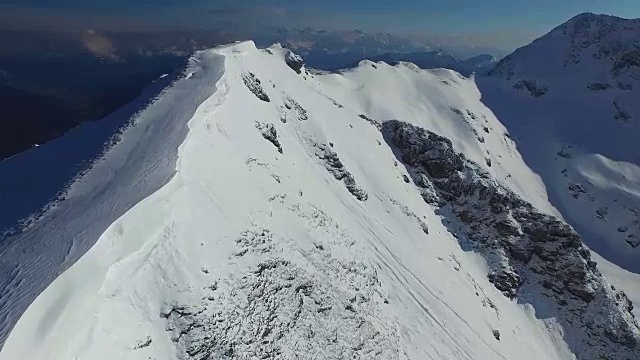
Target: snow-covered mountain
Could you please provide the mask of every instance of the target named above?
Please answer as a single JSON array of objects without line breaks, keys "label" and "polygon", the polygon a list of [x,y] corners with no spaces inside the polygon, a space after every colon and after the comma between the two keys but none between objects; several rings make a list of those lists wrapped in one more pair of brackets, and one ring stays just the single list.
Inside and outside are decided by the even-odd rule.
[{"label": "snow-covered mountain", "polygon": [[[640,331],[628,298],[605,280],[577,232],[560,219],[561,215],[549,202],[544,182],[527,166],[507,130],[481,101],[482,95],[474,80],[449,70],[422,70],[409,62],[393,66],[365,61],[352,70],[327,74],[306,69],[300,58],[280,46],[259,50],[249,41],[196,53],[184,73],[132,117],[109,147],[53,202],[21,227],[5,234],[0,244],[0,322],[3,341],[0,359],[247,359],[251,358],[368,359],[636,359],[640,351]],[[30,183],[45,182],[46,174],[34,177],[28,161],[70,148],[97,128],[83,127],[66,136],[0,164],[4,196],[18,204],[21,194],[29,195]],[[21,215],[37,209],[47,196],[40,194],[21,209]],[[64,159],[53,155],[47,165],[63,166]],[[11,217],[11,204],[2,202],[1,212]]]},{"label": "snow-covered mountain", "polygon": [[483,95],[483,100],[494,112],[515,138],[526,162],[541,176],[549,191],[551,202],[580,233],[588,246],[610,261],[632,272],[640,273],[640,171],[640,152],[636,144],[640,132],[640,20],[628,20],[605,15],[581,14],[502,60],[488,77],[478,79]]}]

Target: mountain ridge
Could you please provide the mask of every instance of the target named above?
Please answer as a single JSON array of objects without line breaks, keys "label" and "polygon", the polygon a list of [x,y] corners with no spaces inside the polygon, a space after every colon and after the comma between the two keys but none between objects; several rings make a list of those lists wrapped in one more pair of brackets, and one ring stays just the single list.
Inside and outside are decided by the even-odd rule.
[{"label": "mountain ridge", "polygon": [[[614,69],[636,45],[633,37],[610,46],[610,34],[637,28],[614,25],[627,20],[583,13],[499,62],[494,72],[469,78],[447,69],[422,70],[414,64],[361,61],[356,68],[329,73],[307,70],[302,59],[278,44],[261,50],[250,40],[195,53],[186,69],[128,121],[104,152],[51,206],[18,232],[5,233],[0,244],[0,295],[0,359],[83,359],[159,357],[181,360],[220,358],[279,357],[421,359],[523,358],[633,360],[640,351],[640,332],[633,305],[638,299],[633,278],[614,287],[605,277],[612,268],[588,249],[633,272],[637,250],[633,241],[640,227],[637,217],[640,167],[629,147],[600,135],[607,132],[631,140],[638,132],[638,110],[631,100],[639,87],[619,87],[620,82],[635,84],[635,65]],[[0,171],[12,165],[23,189],[32,183],[19,160],[69,147],[91,131],[81,128],[77,132],[0,164]],[[551,49],[540,64],[540,49]],[[11,178],[0,179],[12,190]]]},{"label": "mountain ridge", "polygon": [[[82,227],[102,204],[89,202],[78,208],[87,218],[67,213],[70,202],[65,199],[26,233],[35,237],[63,222],[68,232],[57,239],[89,250],[31,303],[0,351],[0,358],[135,358],[165,355],[173,359],[234,358],[265,356],[359,357],[468,359],[491,358],[572,359],[614,354],[613,359],[632,359],[640,332],[623,295],[618,296],[588,260],[588,252],[564,223],[546,233],[519,231],[507,223],[495,227],[506,236],[533,237],[549,245],[523,252],[541,264],[540,272],[557,256],[556,244],[577,250],[559,254],[575,262],[575,273],[583,282],[549,283],[548,295],[558,298],[557,308],[535,308],[537,293],[519,285],[537,283],[537,274],[509,275],[511,255],[496,250],[483,259],[482,240],[473,236],[474,219],[487,204],[478,201],[501,187],[476,188],[447,178],[473,179],[480,173],[481,183],[499,184],[537,209],[531,216],[546,220],[558,212],[548,203],[544,184],[524,163],[506,129],[484,104],[475,82],[447,69],[423,70],[405,62],[394,66],[363,61],[357,68],[337,73],[316,74],[301,66],[280,46],[259,50],[252,41],[196,53],[190,69],[165,92],[176,97],[159,98],[154,111],[162,112],[162,103],[171,103],[179,114],[183,102],[198,105],[191,119],[175,118],[174,125],[189,126],[185,140],[178,146],[176,163],[150,163],[161,167],[142,176],[153,185],[157,174],[174,173],[167,182],[123,212],[97,239],[85,238]],[[133,179],[127,168],[138,168],[137,159],[155,154],[148,146],[127,147],[142,140],[135,131],[156,122],[147,109],[101,161],[113,186],[100,188],[102,171],[91,170],[70,189],[71,195],[80,191],[89,199],[96,189],[117,204],[130,197],[116,192]],[[396,132],[396,123],[427,135],[446,147],[435,157],[421,136],[415,148],[395,139],[393,150],[383,132]],[[566,307],[593,326],[564,333],[562,321],[555,318]],[[10,271],[18,290],[28,290],[30,270],[19,265]],[[169,132],[150,133],[160,143],[174,133],[160,124],[152,128]],[[2,286],[13,302],[22,300],[13,286]],[[432,192],[445,203],[437,206],[426,200]],[[191,88],[200,100],[179,94]],[[508,298],[513,295],[535,307],[524,306]],[[460,168],[461,154],[474,165]],[[471,197],[454,202],[458,190]],[[133,160],[120,165],[118,152]],[[52,227],[42,227],[42,221],[51,221]]]}]

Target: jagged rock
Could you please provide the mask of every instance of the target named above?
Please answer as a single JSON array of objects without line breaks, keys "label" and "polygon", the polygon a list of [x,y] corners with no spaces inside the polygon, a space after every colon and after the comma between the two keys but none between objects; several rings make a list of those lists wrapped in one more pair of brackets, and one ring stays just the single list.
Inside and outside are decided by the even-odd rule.
[{"label": "jagged rock", "polygon": [[574,198],[579,198],[580,194],[584,194],[587,192],[581,184],[577,184],[573,183],[569,185],[569,190]]},{"label": "jagged rock", "polygon": [[634,305],[631,301],[623,291],[619,291],[617,292],[616,293],[616,297],[620,303],[622,303],[630,313],[634,309]]},{"label": "jagged rock", "polygon": [[305,121],[309,119],[307,111],[300,105],[297,101],[290,97],[286,97],[284,103],[285,107],[290,110],[294,110],[295,111],[299,121]]},{"label": "jagged rock", "polygon": [[502,220],[495,223],[495,227],[498,233],[502,236],[512,236],[520,235],[520,230],[518,226],[513,222],[506,220]]},{"label": "jagged rock", "polygon": [[261,85],[261,81],[253,73],[249,72],[242,76],[243,81],[246,87],[259,99],[266,102],[270,102],[270,98],[268,96],[265,92]]},{"label": "jagged rock", "polygon": [[488,278],[491,283],[506,296],[510,298],[515,298],[518,290],[523,283],[523,279],[512,269],[502,269],[500,272],[489,274]]},{"label": "jagged rock", "polygon": [[135,345],[134,350],[142,349],[143,348],[148,347],[150,346],[152,342],[152,339],[149,335],[144,341],[140,341]]},{"label": "jagged rock", "polygon": [[287,51],[286,55],[285,56],[285,61],[288,66],[296,72],[296,73],[301,74],[301,69],[302,69],[304,65],[304,61],[303,60],[300,56],[295,54],[291,51]]},{"label": "jagged rock", "polygon": [[468,223],[466,224],[472,223],[476,220],[475,219],[470,211],[464,210],[458,213],[458,218],[464,223]]},{"label": "jagged rock", "polygon": [[[569,225],[554,217],[540,212],[496,181],[485,171],[453,150],[452,143],[447,139],[413,125],[394,120],[383,123],[384,139],[397,150],[426,202],[449,209],[444,214],[452,213],[462,225],[462,229],[491,266],[492,271],[488,277],[497,289],[510,298],[518,298],[522,288],[527,288],[527,292],[539,293],[548,296],[548,302],[531,304],[557,310],[553,314],[563,326],[569,345],[580,360],[594,353],[605,354],[611,359],[628,360],[640,352],[640,327],[631,313],[627,297],[615,293],[599,271],[579,236]],[[572,189],[580,194],[584,189],[573,185]]]},{"label": "jagged rock", "polygon": [[[394,133],[394,136],[401,138],[407,141],[406,147],[402,157],[402,161],[409,164],[419,163],[426,171],[429,176],[438,179],[444,178],[456,171],[462,170],[463,160],[461,156],[452,151],[452,145],[450,140],[432,133],[427,133],[428,141],[421,141],[422,139],[418,137],[412,137],[410,132],[412,129],[401,127],[395,128],[399,133]],[[393,122],[386,122],[383,127],[388,124],[393,124]]]},{"label": "jagged rock", "polygon": [[626,242],[634,249],[640,247],[640,239],[639,239],[633,234],[631,234],[627,236]]},{"label": "jagged rock", "polygon": [[256,121],[255,124],[256,128],[260,131],[263,137],[274,145],[281,154],[283,153],[282,147],[278,139],[277,130],[273,124],[266,124]]},{"label": "jagged rock", "polygon": [[377,121],[363,114],[360,114],[359,117],[364,120],[365,120],[371,124],[372,125],[379,129],[381,129],[381,124]]},{"label": "jagged rock", "polygon": [[343,182],[349,192],[361,201],[368,201],[368,193],[363,189],[358,186],[352,174],[346,169],[336,153],[330,149],[331,148],[324,144],[313,144],[317,150],[316,153],[319,159],[323,161],[326,169],[333,175],[335,179]]},{"label": "jagged rock", "polygon": [[614,62],[612,70],[613,73],[619,73],[621,70],[634,67],[640,67],[640,50],[635,49],[633,50],[627,51],[620,55]]},{"label": "jagged rock", "polygon": [[525,91],[529,93],[535,97],[540,97],[545,95],[548,91],[548,86],[544,85],[539,85],[533,80],[522,80],[513,85],[513,89],[520,91]]},{"label": "jagged rock", "polygon": [[583,285],[570,282],[567,286],[568,291],[572,294],[578,297],[587,303],[593,301],[595,297],[595,293],[594,289]]}]

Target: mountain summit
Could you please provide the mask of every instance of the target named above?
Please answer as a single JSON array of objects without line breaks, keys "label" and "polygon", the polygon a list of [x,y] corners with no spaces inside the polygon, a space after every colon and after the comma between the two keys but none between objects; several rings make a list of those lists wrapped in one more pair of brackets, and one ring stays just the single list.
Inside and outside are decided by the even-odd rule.
[{"label": "mountain summit", "polygon": [[508,79],[530,77],[542,80],[579,75],[586,82],[616,81],[611,85],[625,89],[632,79],[637,79],[640,74],[640,19],[629,20],[607,15],[598,15],[590,13],[585,13],[576,16],[530,44],[517,50],[500,61],[490,74]]},{"label": "mountain summit", "polygon": [[640,134],[640,62],[640,19],[629,20],[611,16],[586,13],[579,15],[500,61],[489,76],[478,79],[483,96],[483,102],[489,106],[515,137],[526,162],[542,177],[549,192],[551,202],[583,236],[588,246],[613,263],[635,273],[640,273],[640,199],[640,153],[635,145]]},{"label": "mountain summit", "polygon": [[[250,359],[254,358],[367,359],[634,359],[640,350],[640,330],[628,298],[605,279],[579,236],[548,201],[544,183],[524,162],[509,132],[483,103],[475,81],[450,70],[422,70],[409,63],[389,64],[366,61],[350,70],[325,75],[306,68],[300,58],[278,45],[260,50],[250,41],[195,53],[186,71],[132,119],[105,151],[55,202],[0,242],[2,254],[2,335],[5,340],[0,359]],[[66,137],[33,150],[33,154],[68,146],[78,138]]]}]

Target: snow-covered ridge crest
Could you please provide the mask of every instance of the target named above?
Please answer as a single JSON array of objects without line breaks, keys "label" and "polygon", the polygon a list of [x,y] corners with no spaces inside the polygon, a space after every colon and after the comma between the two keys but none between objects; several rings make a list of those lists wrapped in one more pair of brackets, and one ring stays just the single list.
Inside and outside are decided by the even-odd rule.
[{"label": "snow-covered ridge crest", "polygon": [[[90,250],[40,294],[18,321],[0,353],[0,359],[197,359],[300,358],[453,359],[574,359],[572,352],[584,354],[563,340],[563,322],[509,299],[489,280],[490,264],[478,253],[461,248],[457,231],[444,221],[439,205],[427,203],[412,177],[413,171],[387,143],[380,129],[391,119],[398,119],[448,139],[451,148],[464,154],[483,174],[533,206],[542,218],[554,214],[539,178],[525,165],[507,131],[482,103],[475,82],[448,70],[425,71],[399,66],[364,66],[340,73],[318,75],[308,70],[281,46],[258,50],[252,42],[243,42],[198,53],[202,68],[213,71],[194,71],[180,83],[204,85],[195,95],[206,95],[188,122],[188,133],[180,145],[173,178],[108,225]],[[118,184],[125,188],[138,176],[124,172]],[[171,100],[177,105],[191,98],[194,94],[188,92]],[[108,192],[116,204],[127,196]],[[624,314],[612,312],[616,321],[603,324],[615,326]],[[142,150],[128,154],[133,158],[148,154]],[[77,211],[91,210],[92,203],[82,205]],[[158,134],[161,141],[172,132]],[[124,136],[122,142],[139,140]]]},{"label": "snow-covered ridge crest", "polygon": [[[3,227],[15,227],[20,230],[0,239],[0,345],[4,342],[20,316],[42,291],[89,250],[112,223],[138,203],[164,186],[175,175],[178,150],[188,132],[187,123],[199,105],[215,92],[215,78],[221,75],[220,68],[214,66],[219,54],[203,51],[194,55],[180,73],[164,78],[133,103],[100,121],[85,124],[60,138],[0,163],[3,202],[0,209]],[[28,228],[18,227],[25,216],[32,219]],[[79,165],[90,164],[86,169]]]}]

